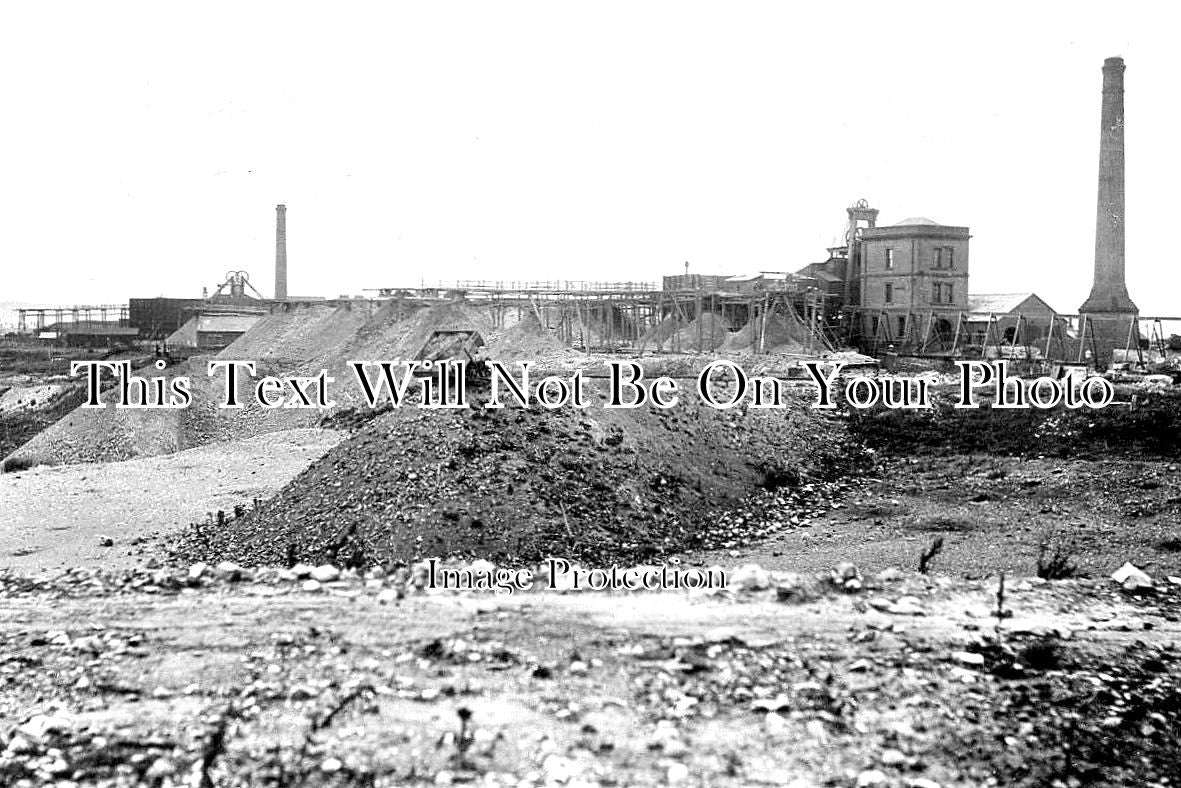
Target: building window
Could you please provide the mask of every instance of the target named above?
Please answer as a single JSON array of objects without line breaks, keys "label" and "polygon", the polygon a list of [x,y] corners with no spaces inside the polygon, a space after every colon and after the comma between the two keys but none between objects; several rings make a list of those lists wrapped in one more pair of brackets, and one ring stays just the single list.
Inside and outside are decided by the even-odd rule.
[{"label": "building window", "polygon": [[885,249],[885,270],[892,270],[894,267],[894,249]]},{"label": "building window", "polygon": [[900,338],[904,338],[906,331],[906,316],[898,316],[897,320],[898,322],[898,334]]},{"label": "building window", "polygon": [[939,304],[950,304],[954,302],[953,283],[943,283],[937,282],[933,284],[932,299],[932,303]]},{"label": "building window", "polygon": [[892,282],[885,284],[885,291],[884,300],[887,305],[893,303],[893,295],[894,295]]},{"label": "building window", "polygon": [[934,268],[942,270],[946,270],[954,268],[954,247],[936,247],[935,252],[935,263]]}]

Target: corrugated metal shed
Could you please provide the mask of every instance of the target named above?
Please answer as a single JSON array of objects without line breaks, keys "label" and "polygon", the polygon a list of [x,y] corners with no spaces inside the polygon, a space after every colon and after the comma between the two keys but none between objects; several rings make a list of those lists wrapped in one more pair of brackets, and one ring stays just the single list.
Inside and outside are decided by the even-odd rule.
[{"label": "corrugated metal shed", "polygon": [[994,314],[998,315],[1023,312],[1052,312],[1056,311],[1035,293],[1025,293],[991,294],[968,294],[968,305],[970,313],[983,315]]},{"label": "corrugated metal shed", "polygon": [[196,333],[244,333],[252,327],[263,316],[259,314],[202,314],[197,317]]}]

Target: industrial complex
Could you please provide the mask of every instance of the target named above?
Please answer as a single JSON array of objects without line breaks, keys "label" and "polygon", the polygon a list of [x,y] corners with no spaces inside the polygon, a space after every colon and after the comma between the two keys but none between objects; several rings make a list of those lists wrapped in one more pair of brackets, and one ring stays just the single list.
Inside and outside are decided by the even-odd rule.
[{"label": "industrial complex", "polygon": [[845,236],[815,257],[770,270],[670,271],[658,281],[399,281],[373,281],[363,296],[302,297],[299,246],[288,257],[288,205],[276,205],[274,261],[213,274],[205,292],[72,307],[20,305],[16,329],[0,345],[0,785],[177,788],[456,786],[504,787],[1080,788],[1086,786],[1177,788],[1181,728],[1181,337],[1165,334],[1172,317],[1142,315],[1125,283],[1123,59],[1103,62],[1095,256],[1061,269],[1093,282],[1085,304],[1059,304],[1015,283],[1009,292],[974,292],[971,216],[923,217],[924,206],[833,205]]},{"label": "industrial complex", "polygon": [[[860,199],[846,209],[845,243],[828,249],[826,260],[779,271],[689,273],[664,276],[662,282],[511,281],[495,280],[436,283],[376,283],[367,299],[412,307],[463,300],[488,309],[493,326],[508,326],[523,314],[536,315],[542,327],[571,348],[596,353],[706,353],[718,350],[811,357],[847,347],[878,358],[886,353],[931,360],[1002,357],[1106,367],[1116,360],[1142,367],[1167,347],[1161,317],[1140,315],[1124,284],[1124,197],[1123,60],[1110,57],[1103,66],[1101,139],[1093,290],[1077,310],[1051,304],[1033,292],[975,294],[971,289],[970,227],[915,216],[889,225],[878,225],[879,209]],[[130,298],[127,304],[19,309],[18,334],[70,346],[114,347],[142,340],[179,352],[209,352],[226,348],[266,314],[318,299],[289,296],[285,204],[276,207],[276,247],[273,288],[269,297],[257,290],[246,271],[229,271],[217,287],[198,298]]]}]

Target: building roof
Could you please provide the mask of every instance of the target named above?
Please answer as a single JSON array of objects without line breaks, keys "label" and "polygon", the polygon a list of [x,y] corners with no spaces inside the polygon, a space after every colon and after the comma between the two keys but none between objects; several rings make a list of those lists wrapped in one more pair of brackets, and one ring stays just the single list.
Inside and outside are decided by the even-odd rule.
[{"label": "building roof", "polygon": [[202,314],[197,317],[196,332],[236,333],[243,333],[250,329],[262,316],[258,314]]},{"label": "building roof", "polygon": [[760,279],[771,281],[786,281],[790,276],[784,272],[756,272],[756,273],[731,276],[724,280],[728,282],[737,282],[752,281]]},{"label": "building roof", "polygon": [[907,217],[895,224],[863,228],[860,235],[865,240],[908,238],[917,236],[935,238],[961,238],[965,240],[969,238],[969,228],[962,226],[945,225],[925,217]]},{"label": "building roof", "polygon": [[1049,311],[1055,311],[1042,299],[1034,293],[1030,292],[1022,293],[990,294],[969,294],[968,299],[969,311],[973,313],[990,314],[1005,314],[1017,311],[1031,299],[1036,299],[1040,306]]},{"label": "building roof", "polygon": [[46,326],[41,330],[52,331],[66,335],[131,336],[136,336],[139,332],[137,328],[110,321],[83,321],[54,323]]}]

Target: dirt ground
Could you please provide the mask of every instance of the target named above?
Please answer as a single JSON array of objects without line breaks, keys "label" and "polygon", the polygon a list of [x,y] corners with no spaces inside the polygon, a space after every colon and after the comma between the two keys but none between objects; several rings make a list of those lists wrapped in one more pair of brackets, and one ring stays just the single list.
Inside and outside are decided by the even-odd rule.
[{"label": "dirt ground", "polygon": [[210,785],[789,785],[794,786],[1171,785],[1178,751],[1179,587],[1149,596],[1125,596],[1106,584],[1011,582],[998,630],[996,585],[887,574],[853,595],[830,591],[795,605],[778,603],[774,591],[634,594],[559,593],[414,595],[384,604],[382,580],[337,580],[310,591],[267,575],[246,583],[216,582],[192,589],[154,578],[99,579],[82,572],[43,586],[0,575],[0,716],[16,729],[0,764],[10,786],[68,778],[85,784]]},{"label": "dirt ground", "polygon": [[[1181,728],[1181,588],[1166,577],[1181,574],[1172,537],[1179,494],[1173,463],[960,457],[885,462],[880,478],[860,480],[829,512],[745,547],[681,556],[684,563],[762,564],[778,571],[767,590],[716,594],[412,594],[400,600],[388,578],[336,580],[311,591],[262,569],[253,582],[185,584],[186,569],[79,570],[37,581],[35,567],[143,565],[169,542],[135,539],[199,512],[272,492],[340,437],[303,431],[123,463],[38,469],[0,477],[0,500],[20,506],[29,529],[86,505],[87,525],[62,528],[39,552],[13,556],[0,584],[0,777],[20,787],[66,779],[88,785],[283,785],[603,785],[981,786],[1173,785]],[[1069,535],[1072,559],[1095,580],[1044,582],[1032,577],[1048,527]],[[838,593],[806,579],[845,558],[859,563],[866,581],[860,593]],[[1158,583],[1152,594],[1128,595],[1105,576],[1126,557],[1149,569]],[[946,542],[927,576],[878,568],[914,569],[920,549],[938,535]],[[133,524],[112,548],[99,548],[96,535],[120,517]],[[190,490],[166,510],[150,507],[144,485],[155,492]],[[1010,571],[1000,609],[1013,617],[997,619],[998,571]],[[775,587],[798,588],[803,572],[805,593],[781,603]],[[3,538],[24,545],[14,530],[2,529]]]},{"label": "dirt ground", "polygon": [[1078,575],[1105,577],[1127,560],[1153,574],[1181,574],[1181,465],[1164,459],[1075,461],[1052,458],[1019,459],[976,455],[890,460],[880,478],[860,482],[840,505],[815,520],[808,528],[787,529],[768,539],[736,550],[715,551],[702,555],[704,562],[750,560],[769,568],[808,571],[826,570],[836,560],[847,560],[870,572],[894,566],[917,570],[919,554],[937,538],[943,539],[943,550],[931,561],[932,570],[958,577],[983,578],[1005,572],[1021,576],[1035,575],[1042,546],[1047,560],[1057,549],[1068,555]]},{"label": "dirt ground", "polygon": [[810,407],[810,396],[797,387],[783,410],[717,410],[690,399],[673,408],[611,409],[599,406],[608,396],[603,380],[584,386],[589,407],[548,410],[542,407],[464,408],[446,411],[399,407],[359,424],[356,431],[265,504],[217,530],[197,529],[176,541],[187,549],[177,557],[185,562],[233,560],[248,565],[274,565],[298,561],[358,567],[411,562],[433,556],[481,558],[500,563],[536,562],[554,554],[596,565],[654,562],[704,543],[707,538],[749,536],[726,518],[756,493],[781,491],[780,499],[765,506],[769,517],[798,520],[828,500],[833,485],[854,472],[863,453],[844,438],[843,424]]},{"label": "dirt ground", "polygon": [[[144,562],[148,540],[175,531],[220,509],[230,511],[235,507],[273,494],[343,437],[331,430],[305,429],[269,434],[233,443],[213,444],[173,454],[113,463],[39,467],[0,475],[0,566],[30,571],[69,566],[120,568]],[[104,547],[101,536],[109,536],[113,544]]]},{"label": "dirt ground", "polygon": [[[204,568],[190,579],[190,566],[170,561],[181,530],[219,510],[262,519],[280,490],[323,494],[324,505],[308,509],[329,518],[346,505],[364,521],[368,488],[414,492],[389,458],[389,441],[325,430],[294,430],[122,462],[36,468],[0,475],[0,784],[121,786],[342,785],[768,785],[917,788],[960,786],[1176,786],[1181,745],[1181,481],[1175,451],[1181,423],[1172,400],[1091,422],[1036,423],[1024,433],[988,419],[979,435],[961,416],[861,421],[856,435],[878,458],[866,472],[823,485],[755,468],[768,483],[707,523],[710,550],[670,544],[655,554],[662,564],[730,567],[731,588],[723,593],[418,594],[391,570],[306,581],[307,570]],[[1128,593],[1107,577],[1127,560],[1149,572],[1152,586]],[[822,578],[843,560],[854,563],[857,584],[840,590]],[[549,446],[574,447],[573,432],[531,441],[543,473]],[[656,484],[651,513],[666,516],[675,495]],[[494,464],[476,467],[471,477],[517,482]],[[916,573],[920,553],[938,543],[925,575]],[[1135,435],[1140,442],[1108,448],[1110,435]],[[1038,579],[1039,564],[1056,563],[1054,582]],[[801,453],[824,437],[818,432],[798,441]],[[438,480],[458,484],[442,457]],[[722,448],[698,451],[711,464]]]}]

